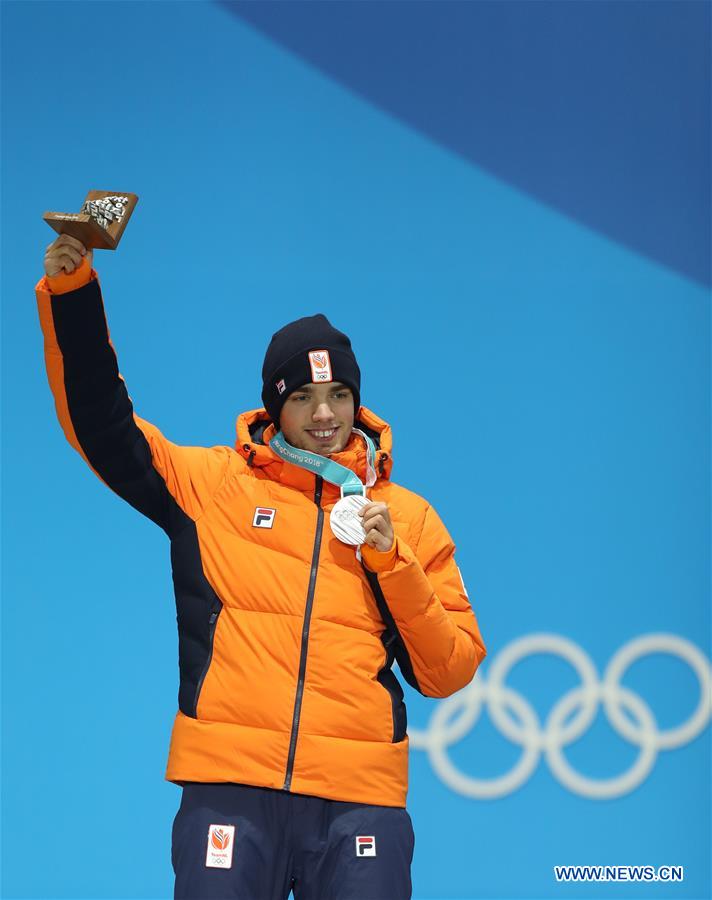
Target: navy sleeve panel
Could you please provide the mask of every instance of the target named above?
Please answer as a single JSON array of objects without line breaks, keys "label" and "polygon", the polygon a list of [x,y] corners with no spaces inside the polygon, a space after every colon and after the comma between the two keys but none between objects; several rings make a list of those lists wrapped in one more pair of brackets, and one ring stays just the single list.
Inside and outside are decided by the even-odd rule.
[{"label": "navy sleeve panel", "polygon": [[392,647],[393,653],[405,680],[420,693],[425,695],[420,686],[415,675],[409,653],[385,598],[376,573],[370,571],[362,562],[362,568],[370,586],[380,614],[387,627],[387,646]]},{"label": "navy sleeve panel", "polygon": [[150,446],[134,418],[133,406],[119,371],[115,352],[111,345],[98,281],[93,280],[77,290],[51,297],[52,317],[58,345],[63,358],[64,380],[68,411],[77,440],[86,459],[102,480],[117,494],[159,525],[170,535],[185,523],[186,516],[168,490],[165,480],[153,466]]}]

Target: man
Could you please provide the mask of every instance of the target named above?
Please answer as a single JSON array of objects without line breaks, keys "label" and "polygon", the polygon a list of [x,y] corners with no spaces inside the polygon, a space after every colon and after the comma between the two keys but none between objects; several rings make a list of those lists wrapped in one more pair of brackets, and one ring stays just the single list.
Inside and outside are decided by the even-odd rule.
[{"label": "man", "polygon": [[184,787],[173,829],[175,897],[282,900],[293,890],[297,900],[397,900],[410,897],[414,834],[407,809],[408,742],[403,691],[391,668],[395,658],[406,681],[427,697],[445,697],[469,684],[486,651],[454,557],[454,546],[440,519],[424,499],[391,482],[391,428],[360,402],[360,373],[349,339],[320,315],[298,319],[274,334],[263,364],[263,407],[238,416],[236,446],[190,447],[176,445],[133,411],[107,329],[99,281],[90,250],[64,234],[46,249],[44,278],[35,285],[48,375],[60,423],[68,440],[107,486],[162,527],[170,538],[179,634],[179,704],[171,740],[166,779]]}]

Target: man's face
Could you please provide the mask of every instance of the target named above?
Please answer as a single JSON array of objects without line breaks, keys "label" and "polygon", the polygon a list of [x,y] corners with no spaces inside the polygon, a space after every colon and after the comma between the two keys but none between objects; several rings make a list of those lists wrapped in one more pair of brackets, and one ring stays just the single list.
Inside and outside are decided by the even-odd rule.
[{"label": "man's face", "polygon": [[287,441],[293,446],[327,456],[340,451],[345,447],[350,437],[354,420],[354,399],[351,389],[337,381],[323,384],[306,384],[290,394],[283,406],[280,417],[280,426]]}]

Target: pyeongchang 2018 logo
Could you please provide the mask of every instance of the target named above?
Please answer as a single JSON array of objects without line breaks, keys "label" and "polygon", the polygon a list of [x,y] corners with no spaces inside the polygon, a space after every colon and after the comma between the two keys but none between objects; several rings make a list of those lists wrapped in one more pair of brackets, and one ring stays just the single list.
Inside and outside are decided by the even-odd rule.
[{"label": "pyeongchang 2018 logo", "polygon": [[[667,632],[643,635],[624,644],[612,657],[601,678],[587,653],[576,643],[558,634],[533,633],[513,641],[500,650],[484,672],[480,668],[469,685],[437,705],[425,730],[408,729],[410,746],[427,752],[434,771],[455,793],[474,798],[498,798],[514,792],[530,778],[543,754],[553,775],[573,793],[593,799],[605,799],[626,794],[641,784],[652,770],[659,752],[684,746],[704,730],[712,713],[712,674],[709,660],[692,642]],[[670,654],[690,666],[699,686],[699,702],[689,718],[674,727],[660,730],[652,710],[642,697],[620,684],[628,667],[641,658],[652,653]],[[616,732],[639,750],[628,771],[607,779],[591,778],[575,770],[568,761],[563,748],[577,740],[593,722],[601,705]],[[509,772],[491,779],[478,779],[461,771],[448,756],[448,748],[463,738],[476,724],[485,706],[493,724],[512,742],[522,748],[521,756]],[[542,724],[530,701],[504,683],[509,672],[516,663],[537,653],[561,657],[577,671],[581,684],[560,697]]]}]

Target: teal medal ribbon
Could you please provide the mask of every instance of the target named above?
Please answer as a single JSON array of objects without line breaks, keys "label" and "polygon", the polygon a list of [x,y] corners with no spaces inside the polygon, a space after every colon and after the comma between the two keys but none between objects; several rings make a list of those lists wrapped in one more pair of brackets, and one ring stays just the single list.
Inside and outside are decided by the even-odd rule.
[{"label": "teal medal ribbon", "polygon": [[305,469],[321,477],[340,488],[341,496],[330,513],[330,525],[335,536],[344,543],[356,546],[363,544],[365,537],[361,519],[358,515],[358,510],[367,503],[366,490],[376,482],[375,461],[375,446],[371,438],[360,429],[352,428],[352,432],[361,436],[365,441],[367,453],[367,477],[365,486],[352,470],[327,457],[289,445],[281,430],[270,440],[269,446],[281,459]]},{"label": "teal medal ribbon", "polygon": [[367,451],[367,480],[365,486],[352,470],[329,458],[303,449],[294,447],[287,442],[281,430],[269,441],[270,448],[282,459],[320,476],[340,488],[342,498],[356,494],[366,497],[366,488],[371,486],[376,482],[375,463],[375,446],[371,438],[360,429],[352,428],[352,432],[361,436],[365,440]]}]

